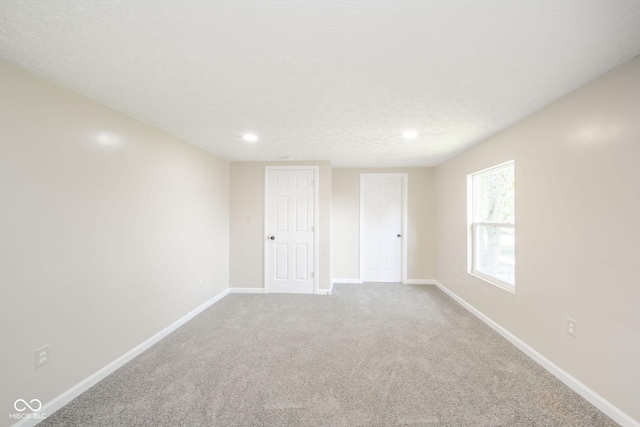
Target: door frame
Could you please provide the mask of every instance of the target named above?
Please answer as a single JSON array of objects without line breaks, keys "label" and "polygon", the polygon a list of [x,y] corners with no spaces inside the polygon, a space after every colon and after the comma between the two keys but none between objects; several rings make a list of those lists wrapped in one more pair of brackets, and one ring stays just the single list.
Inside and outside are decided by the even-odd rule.
[{"label": "door frame", "polygon": [[360,234],[359,243],[359,281],[363,284],[364,258],[363,244],[364,228],[364,181],[368,178],[392,177],[401,178],[402,191],[401,198],[401,232],[402,237],[401,248],[401,283],[406,283],[407,279],[407,258],[408,228],[407,224],[408,208],[408,173],[360,173],[360,201],[359,205],[360,211],[360,216],[359,220],[360,224],[359,230]]},{"label": "door frame", "polygon": [[270,171],[283,170],[312,170],[314,173],[314,219],[313,244],[314,248],[313,267],[313,293],[318,294],[318,286],[319,274],[318,270],[319,262],[319,232],[319,166],[312,166],[299,165],[295,166],[265,166],[264,219],[264,255],[263,259],[264,267],[264,292],[269,293],[269,257],[270,253],[269,248],[269,235],[268,231],[269,223],[269,177]]}]

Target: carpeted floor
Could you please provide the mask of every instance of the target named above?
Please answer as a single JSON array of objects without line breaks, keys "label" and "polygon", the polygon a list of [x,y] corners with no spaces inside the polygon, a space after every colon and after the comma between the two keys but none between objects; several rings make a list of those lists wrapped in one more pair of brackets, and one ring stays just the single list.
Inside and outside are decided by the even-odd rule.
[{"label": "carpeted floor", "polygon": [[43,427],[64,426],[459,426],[611,426],[618,425],[568,388],[434,286],[412,286],[392,284],[368,284],[360,285],[336,285],[332,296],[231,294],[39,424]]}]

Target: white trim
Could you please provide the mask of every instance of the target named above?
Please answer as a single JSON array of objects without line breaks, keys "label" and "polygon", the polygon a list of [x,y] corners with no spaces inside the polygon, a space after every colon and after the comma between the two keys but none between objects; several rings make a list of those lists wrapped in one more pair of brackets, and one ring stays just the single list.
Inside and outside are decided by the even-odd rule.
[{"label": "white trim", "polygon": [[264,293],[269,293],[269,257],[268,223],[269,217],[268,218],[269,184],[269,172],[273,170],[314,170],[314,227],[314,258],[313,293],[318,293],[319,267],[319,228],[320,230],[319,205],[320,201],[319,194],[319,188],[320,184],[319,177],[319,166],[315,165],[299,165],[295,166],[265,166],[264,220],[264,234],[265,238],[264,249]]},{"label": "white trim", "polygon": [[488,167],[471,173],[468,175],[473,175],[480,174],[500,169],[507,166],[511,164],[515,164],[515,160],[513,159],[512,159],[499,164]]},{"label": "white trim", "polygon": [[515,224],[514,223],[510,223],[490,222],[475,222],[474,225],[477,226],[497,227],[506,228],[515,228]]},{"label": "white trim", "polygon": [[319,257],[320,249],[319,251],[320,229],[320,216],[319,212],[320,198],[319,189],[320,185],[319,166],[313,166],[314,174],[314,199],[315,197],[314,206],[315,211],[314,226],[314,291],[317,292],[319,287],[320,269]]},{"label": "white trim", "polygon": [[364,217],[364,210],[363,206],[364,202],[364,196],[363,175],[361,172],[359,179],[359,243],[358,247],[359,253],[359,264],[358,279],[360,283],[363,283],[363,239]]},{"label": "white trim", "polygon": [[336,278],[337,279],[332,279],[332,287],[334,283],[348,284],[361,284],[364,282],[363,281],[357,278],[346,279]]},{"label": "white trim", "polygon": [[408,285],[436,285],[436,281],[435,280],[425,279],[407,279],[402,282],[402,283]]},{"label": "white trim", "polygon": [[407,280],[408,270],[407,264],[408,256],[408,173],[403,173],[402,176],[402,239],[401,259],[402,265],[401,279],[403,282]]},{"label": "white trim", "polygon": [[263,281],[264,293],[268,293],[269,269],[269,240],[268,231],[269,227],[268,222],[269,219],[268,214],[269,186],[269,167],[265,165],[264,186],[265,184],[264,197],[264,224],[263,233],[264,237],[263,260],[264,271],[263,272]]},{"label": "white trim", "polygon": [[[116,359],[93,374],[78,383],[43,405],[41,409],[38,413],[50,416],[103,379],[145,351],[181,326],[223,298],[229,293],[229,288],[220,293],[191,311],[162,330]],[[15,427],[29,427],[37,425],[43,419],[28,419],[26,418],[12,425]]]},{"label": "white trim", "polygon": [[437,287],[478,318],[510,342],[545,369],[570,388],[612,419],[624,427],[640,427],[640,423],[605,399],[587,386],[552,362],[541,354],[511,333],[456,294],[437,281],[433,281]]},{"label": "white trim", "polygon": [[263,288],[250,288],[236,287],[234,288],[229,288],[229,293],[234,294],[262,294],[266,293],[265,289]]},{"label": "white trim", "polygon": [[480,271],[473,270],[468,272],[468,274],[477,278],[494,286],[498,288],[509,292],[515,295],[515,286],[502,281],[498,279],[480,272]]},{"label": "white trim", "polygon": [[362,244],[364,221],[364,215],[363,180],[367,177],[400,177],[402,184],[402,198],[401,207],[402,211],[401,238],[401,281],[404,283],[407,279],[408,240],[408,173],[361,173],[359,183],[360,187],[359,202],[360,215],[359,222],[359,231],[360,235],[359,244],[359,283],[363,283],[363,267]]},{"label": "white trim", "polygon": [[319,289],[314,293],[317,295],[329,295],[331,294],[331,290],[323,289]]}]

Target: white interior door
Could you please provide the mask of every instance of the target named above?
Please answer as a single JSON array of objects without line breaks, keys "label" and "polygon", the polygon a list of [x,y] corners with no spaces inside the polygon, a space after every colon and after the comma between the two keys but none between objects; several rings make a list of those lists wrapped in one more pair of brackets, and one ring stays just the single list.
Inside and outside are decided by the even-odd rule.
[{"label": "white interior door", "polygon": [[361,179],[361,251],[361,280],[368,282],[402,282],[402,261],[403,187],[403,176],[391,174],[387,176],[383,174],[362,174]]},{"label": "white interior door", "polygon": [[266,202],[266,229],[267,235],[266,252],[266,292],[283,293],[314,293],[315,261],[315,198],[315,169],[274,169],[266,168],[267,189]]}]

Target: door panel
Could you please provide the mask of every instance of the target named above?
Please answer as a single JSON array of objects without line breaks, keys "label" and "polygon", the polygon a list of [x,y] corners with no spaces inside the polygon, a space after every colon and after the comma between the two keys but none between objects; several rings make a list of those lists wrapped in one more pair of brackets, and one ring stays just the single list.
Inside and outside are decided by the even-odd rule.
[{"label": "door panel", "polygon": [[288,245],[287,244],[275,244],[276,249],[275,252],[276,276],[275,274],[276,279],[284,280],[288,279]]},{"label": "door panel", "polygon": [[296,280],[306,280],[309,278],[308,271],[308,246],[305,244],[295,244],[295,272],[294,276]]},{"label": "door panel", "polygon": [[315,203],[314,170],[288,169],[267,169],[267,233],[269,237],[267,244],[266,262],[268,267],[267,292],[314,293]]},{"label": "door panel", "polygon": [[296,221],[296,226],[295,230],[298,232],[305,232],[309,231],[308,217],[307,212],[308,214],[309,201],[307,196],[296,196],[295,205],[296,213],[295,211]]},{"label": "door panel", "polygon": [[278,196],[275,198],[276,206],[276,213],[275,211],[276,219],[276,226],[275,231],[280,232],[287,232],[289,223],[288,222],[288,197],[282,196]]},{"label": "door panel", "polygon": [[402,235],[402,209],[403,203],[402,196],[403,178],[397,175],[383,176],[369,176],[363,175],[361,182],[363,199],[361,203],[363,207],[362,218],[361,253],[365,259],[361,260],[363,280],[371,282],[400,282],[402,278],[401,264],[402,256],[402,237],[397,237]]}]

